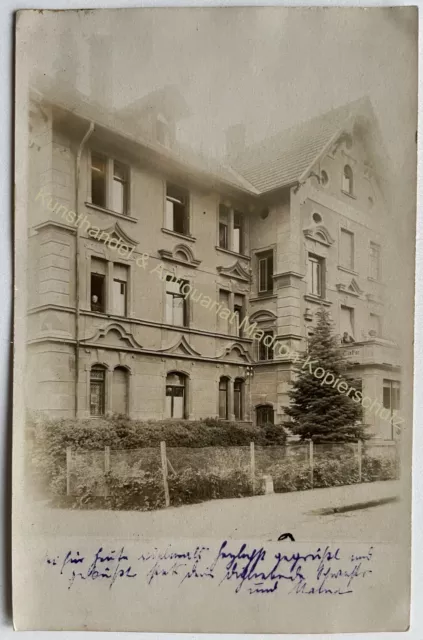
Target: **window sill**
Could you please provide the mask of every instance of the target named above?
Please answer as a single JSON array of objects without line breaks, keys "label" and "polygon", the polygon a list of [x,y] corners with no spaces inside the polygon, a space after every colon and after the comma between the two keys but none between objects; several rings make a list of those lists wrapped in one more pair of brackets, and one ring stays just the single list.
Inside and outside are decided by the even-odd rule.
[{"label": "window sill", "polygon": [[127,220],[131,222],[138,222],[138,219],[128,214],[122,214],[114,211],[94,204],[89,202],[84,202],[85,206],[89,208],[106,214],[111,215],[120,219]]},{"label": "window sill", "polygon": [[217,245],[216,244],[215,249],[218,251],[229,254],[230,255],[250,261],[251,259],[250,257],[244,254],[233,251],[232,250],[223,248]]},{"label": "window sill", "polygon": [[273,293],[269,294],[265,295],[266,294],[259,294],[253,297],[250,297],[249,300],[250,302],[254,302],[258,301],[265,300],[277,299],[277,294]]},{"label": "window sill", "polygon": [[312,294],[305,294],[304,297],[305,300],[313,303],[320,304],[324,306],[328,306],[332,305],[332,302],[323,298],[317,296]]},{"label": "window sill", "polygon": [[378,284],[382,285],[383,284],[381,280],[380,279],[376,279],[370,276],[367,277],[368,280],[377,284]]},{"label": "window sill", "polygon": [[341,265],[338,265],[338,270],[357,276],[359,275],[357,271]]},{"label": "window sill", "polygon": [[163,233],[192,242],[196,242],[196,238],[190,235],[183,234],[166,228],[163,228],[162,226],[161,230]]},{"label": "window sill", "polygon": [[358,198],[356,196],[348,192],[343,190],[344,189],[341,189],[341,193],[342,193],[348,197],[355,200]]}]

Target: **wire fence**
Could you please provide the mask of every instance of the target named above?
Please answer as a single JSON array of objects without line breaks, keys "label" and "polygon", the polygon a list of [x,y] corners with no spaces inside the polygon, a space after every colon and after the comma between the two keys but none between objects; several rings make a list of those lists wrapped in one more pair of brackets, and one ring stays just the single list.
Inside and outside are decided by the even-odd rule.
[{"label": "wire fence", "polygon": [[111,499],[118,494],[126,496],[124,504],[144,504],[148,508],[181,504],[222,497],[237,497],[277,492],[283,492],[399,478],[399,455],[397,443],[392,441],[359,443],[290,443],[283,446],[258,446],[253,443],[246,447],[207,447],[203,448],[167,447],[164,441],[157,447],[117,450],[106,447],[102,450],[86,451],[67,449],[66,462],[66,494],[83,500],[85,496]]}]

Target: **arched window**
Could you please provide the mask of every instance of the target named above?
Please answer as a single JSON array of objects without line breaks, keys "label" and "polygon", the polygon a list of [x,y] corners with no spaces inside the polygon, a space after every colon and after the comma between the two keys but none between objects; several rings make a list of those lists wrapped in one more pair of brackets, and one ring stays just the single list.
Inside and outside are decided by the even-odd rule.
[{"label": "arched window", "polygon": [[244,381],[241,379],[235,379],[234,386],[234,414],[236,420],[242,420],[244,416],[243,415],[243,401]]},{"label": "arched window", "polygon": [[229,381],[227,377],[222,377],[219,381],[219,418],[227,421],[229,412],[228,399],[228,387]]},{"label": "arched window", "polygon": [[354,194],[353,193],[353,173],[351,168],[349,165],[345,165],[343,171],[342,190],[350,195]]},{"label": "arched window", "polygon": [[186,375],[176,372],[170,372],[166,378],[166,402],[165,417],[170,418],[185,418],[186,410],[185,411],[186,397]]},{"label": "arched window", "polygon": [[106,371],[104,366],[99,365],[91,367],[90,378],[90,415],[95,416],[101,416],[105,414],[105,375]]},{"label": "arched window", "polygon": [[128,415],[128,371],[123,367],[116,367],[113,372],[112,399],[112,411],[117,414]]},{"label": "arched window", "polygon": [[256,422],[257,426],[264,426],[267,424],[274,424],[274,408],[270,405],[261,405],[256,407]]}]

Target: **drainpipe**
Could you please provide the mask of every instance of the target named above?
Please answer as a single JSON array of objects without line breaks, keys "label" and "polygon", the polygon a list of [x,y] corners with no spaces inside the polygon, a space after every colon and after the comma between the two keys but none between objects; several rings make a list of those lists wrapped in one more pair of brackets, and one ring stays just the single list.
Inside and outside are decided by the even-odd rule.
[{"label": "drainpipe", "polygon": [[79,407],[78,395],[79,387],[79,359],[80,341],[79,337],[80,311],[80,281],[79,276],[80,242],[79,219],[79,203],[80,181],[80,168],[82,152],[87,141],[94,130],[94,123],[90,122],[89,128],[85,134],[79,146],[76,157],[75,170],[75,202],[76,224],[76,241],[75,264],[75,294],[76,298],[75,329],[75,417],[78,417]]}]

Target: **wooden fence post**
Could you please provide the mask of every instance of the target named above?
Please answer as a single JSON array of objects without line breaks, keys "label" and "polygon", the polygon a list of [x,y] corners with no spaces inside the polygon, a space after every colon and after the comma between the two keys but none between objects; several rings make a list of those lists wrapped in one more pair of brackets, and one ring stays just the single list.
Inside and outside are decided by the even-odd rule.
[{"label": "wooden fence post", "polygon": [[358,467],[358,482],[361,483],[362,481],[362,441],[358,439],[357,446]]},{"label": "wooden fence post", "polygon": [[[104,474],[107,474],[110,470],[110,446],[105,446],[104,451]],[[108,495],[108,491],[107,482],[105,481],[104,491],[104,495],[105,497]]]},{"label": "wooden fence post", "polygon": [[168,482],[168,470],[166,450],[166,445],[165,441],[161,441],[160,445],[161,453],[161,457],[162,471],[164,488],[165,496],[165,506],[168,507],[170,506],[170,498]]},{"label": "wooden fence post", "polygon": [[68,496],[71,495],[71,477],[72,455],[72,450],[70,446],[69,445],[66,449],[66,493]]},{"label": "wooden fence post", "polygon": [[253,495],[255,495],[256,490],[255,473],[255,447],[254,442],[250,442],[250,470],[251,474],[252,490]]},{"label": "wooden fence post", "polygon": [[314,455],[313,442],[314,441],[310,440],[309,445],[309,461],[310,481],[311,487],[313,490],[314,478]]}]

